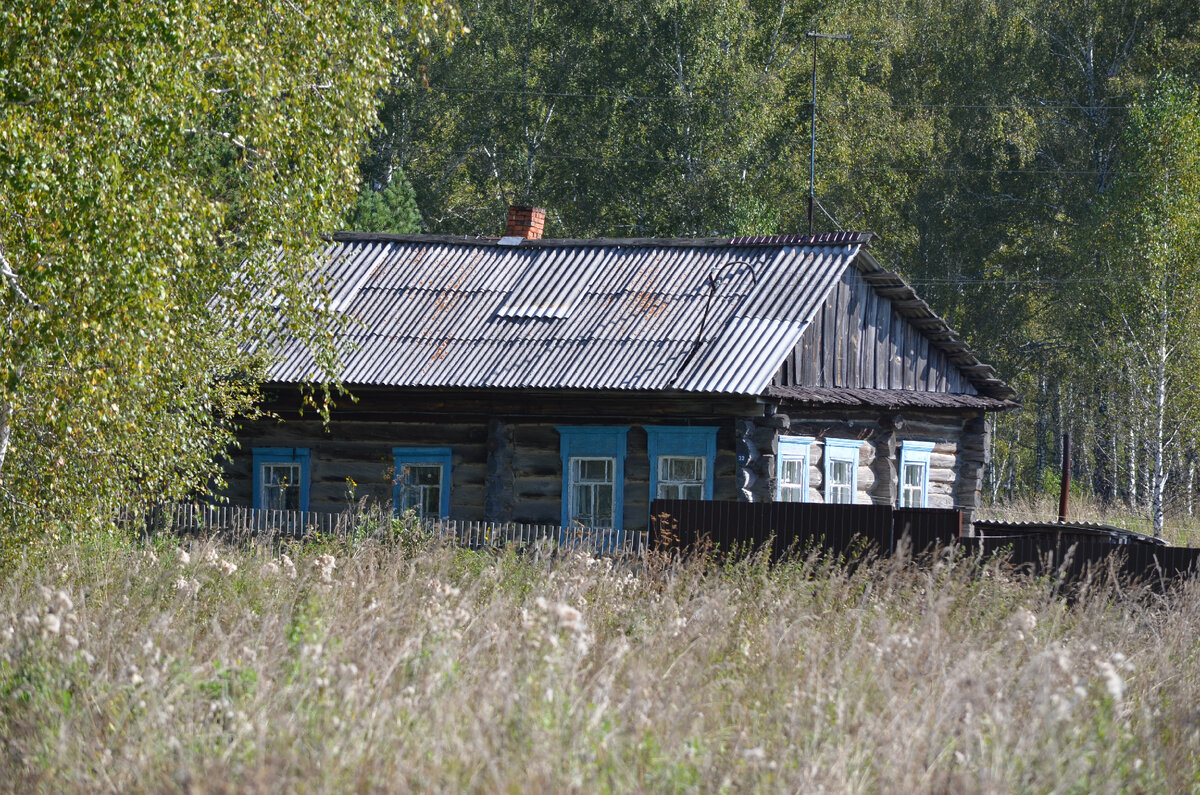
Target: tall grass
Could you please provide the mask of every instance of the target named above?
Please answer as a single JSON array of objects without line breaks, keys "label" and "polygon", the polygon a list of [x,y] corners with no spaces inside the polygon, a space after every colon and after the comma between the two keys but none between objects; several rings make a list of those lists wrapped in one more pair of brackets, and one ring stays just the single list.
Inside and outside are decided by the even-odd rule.
[{"label": "tall grass", "polygon": [[0,784],[14,790],[342,791],[346,790],[539,791],[1185,791],[1200,783],[1200,589],[1191,584],[1167,598],[1098,586],[1067,603],[1048,582],[1022,580],[948,559],[923,567],[885,560],[849,571],[815,559],[768,568],[758,560],[721,566],[698,562],[625,564],[584,556],[490,555],[434,545],[338,541],[280,550],[224,548],[212,543],[161,540],[148,546],[121,542],[68,546],[52,558],[28,562],[0,585]]}]

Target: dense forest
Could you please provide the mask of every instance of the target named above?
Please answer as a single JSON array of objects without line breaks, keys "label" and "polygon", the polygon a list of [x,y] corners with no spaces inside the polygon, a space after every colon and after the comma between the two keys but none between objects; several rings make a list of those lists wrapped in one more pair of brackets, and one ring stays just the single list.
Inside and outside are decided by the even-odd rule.
[{"label": "dense forest", "polygon": [[[1193,511],[1200,422],[1194,397],[1200,384],[1197,289],[1200,164],[1200,10],[1195,3],[1013,0],[795,2],[791,0],[633,0],[617,3],[486,0],[461,4],[467,35],[397,67],[380,111],[380,127],[362,164],[364,189],[415,195],[419,219],[409,210],[395,229],[472,234],[495,232],[509,203],[545,205],[548,236],[702,236],[806,231],[813,71],[817,80],[815,230],[875,231],[874,255],[905,276],[1022,395],[1025,407],[997,418],[988,488],[992,499],[1057,488],[1060,434],[1072,433],[1077,488],[1155,515]],[[850,41],[811,38],[809,32],[849,35]]]}]

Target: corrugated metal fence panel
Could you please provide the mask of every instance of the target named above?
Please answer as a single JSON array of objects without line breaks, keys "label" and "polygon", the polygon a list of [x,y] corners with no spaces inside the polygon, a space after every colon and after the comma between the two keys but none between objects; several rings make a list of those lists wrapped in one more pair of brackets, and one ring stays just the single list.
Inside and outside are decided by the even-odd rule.
[{"label": "corrugated metal fence panel", "polygon": [[961,537],[962,521],[961,511],[947,509],[895,508],[892,514],[892,533],[897,542],[906,535],[909,539],[910,549],[915,552],[921,552],[936,544],[945,545]]},{"label": "corrugated metal fence panel", "polygon": [[1200,549],[1140,543],[1116,544],[1093,537],[1035,534],[965,538],[961,540],[961,547],[988,557],[1003,555],[1015,568],[1032,574],[1059,577],[1066,583],[1078,582],[1090,574],[1101,575],[1110,568],[1124,579],[1144,583],[1161,591],[1181,579],[1195,575],[1200,561]]},{"label": "corrugated metal fence panel", "polygon": [[771,557],[777,560],[788,554],[803,554],[814,548],[840,552],[873,551],[885,554],[891,553],[906,534],[912,539],[912,550],[920,552],[937,543],[947,545],[958,539],[962,515],[957,511],[933,509],[897,509],[879,505],[829,505],[806,503],[745,503],[729,501],[655,500],[651,506],[651,546],[657,548],[703,548],[710,545],[725,553],[754,551],[771,540]]}]

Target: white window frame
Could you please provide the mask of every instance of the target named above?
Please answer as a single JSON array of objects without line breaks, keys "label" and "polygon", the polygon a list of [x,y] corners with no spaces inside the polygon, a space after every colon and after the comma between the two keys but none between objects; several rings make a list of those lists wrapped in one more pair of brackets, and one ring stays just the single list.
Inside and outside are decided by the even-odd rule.
[{"label": "white window frame", "polygon": [[[830,504],[857,504],[859,454],[864,441],[860,440],[833,439],[826,438],[824,445],[825,503]],[[834,503],[831,497],[834,486],[832,477],[835,463],[850,463],[849,502],[845,503]]]},{"label": "white window frame", "polygon": [[562,465],[561,508],[561,526],[565,529],[572,528],[574,511],[573,500],[572,459],[608,459],[613,465],[613,530],[618,531],[613,537],[619,544],[623,520],[625,489],[624,465],[626,454],[626,442],[629,426],[555,426],[560,435],[560,454]]},{"label": "white window frame", "polygon": [[[928,507],[930,462],[935,443],[931,441],[903,440],[901,444],[901,453],[897,481],[897,506],[903,508],[907,507],[920,508]],[[909,505],[905,497],[906,469],[910,466],[921,466],[923,470],[921,486],[921,496],[919,505]]]},{"label": "white window frame", "polygon": [[[662,481],[662,459],[677,458],[695,458],[702,462],[701,476],[698,482],[702,487],[700,499],[709,500],[713,498],[717,426],[645,426],[648,455],[651,467],[649,496],[651,501],[659,498],[659,488]],[[696,485],[697,481],[671,482],[675,485]]]},{"label": "white window frame", "polygon": [[[657,455],[657,467],[654,499],[705,499],[706,492],[707,461],[704,456],[680,455]],[[689,460],[694,462],[699,474],[698,478],[682,480],[670,480],[670,462],[674,460]],[[680,491],[690,489],[699,489],[699,496],[693,497],[683,496]],[[665,490],[675,490],[675,495],[665,495],[661,493]]]},{"label": "white window frame", "polygon": [[[614,457],[600,456],[571,456],[568,461],[569,471],[568,513],[569,526],[580,526],[598,529],[612,529],[616,523],[617,484],[616,479],[616,461]],[[595,521],[596,513],[597,495],[602,487],[606,487],[611,491],[610,501],[613,519],[608,523]],[[607,466],[608,479],[602,480],[584,478],[581,471],[582,465],[586,462],[604,462]],[[591,521],[583,521],[580,517],[582,512],[577,502],[577,490],[581,487],[589,488],[592,494],[591,502],[592,508]]]},{"label": "white window frame", "polygon": [[268,467],[283,466],[295,468],[298,473],[298,479],[295,484],[298,490],[298,511],[307,511],[309,504],[310,468],[310,451],[306,448],[252,448],[253,483],[253,507],[257,509],[268,509],[267,489],[268,485],[266,475]]},{"label": "white window frame", "polygon": [[436,466],[440,468],[439,490],[439,516],[425,516],[418,505],[417,513],[422,519],[440,519],[449,517],[452,464],[452,448],[432,447],[394,447],[392,451],[394,468],[393,497],[393,511],[397,514],[403,513],[403,493],[404,487],[401,481],[402,473],[407,466]]},{"label": "white window frame", "polygon": [[778,441],[778,451],[776,463],[776,489],[775,498],[777,502],[797,502],[796,500],[784,500],[785,481],[783,476],[787,463],[799,463],[801,472],[801,482],[797,484],[787,484],[787,488],[799,488],[802,497],[798,502],[809,502],[811,455],[811,446],[815,441],[814,437],[798,436],[781,436]]}]

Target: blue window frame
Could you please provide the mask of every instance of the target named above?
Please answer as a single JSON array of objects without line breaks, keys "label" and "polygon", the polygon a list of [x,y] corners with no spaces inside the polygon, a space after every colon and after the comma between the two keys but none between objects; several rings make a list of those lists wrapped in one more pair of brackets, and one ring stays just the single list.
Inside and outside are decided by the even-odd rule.
[{"label": "blue window frame", "polygon": [[253,507],[257,509],[307,511],[309,503],[310,467],[310,451],[306,448],[254,447],[252,451],[252,465]]},{"label": "blue window frame", "polygon": [[781,436],[778,442],[778,453],[776,461],[776,502],[809,502],[811,447],[815,440],[813,437],[795,436]]},{"label": "blue window frame", "polygon": [[856,500],[859,451],[863,444],[861,440],[832,439],[827,438],[824,445],[825,500],[827,504],[853,504]]},{"label": "blue window frame", "polygon": [[650,466],[650,499],[712,499],[713,492],[717,426],[644,426],[647,434]]},{"label": "blue window frame", "polygon": [[412,509],[421,518],[447,518],[450,511],[450,497],[452,452],[450,448],[436,447],[393,447],[394,466],[393,511],[399,513]]},{"label": "blue window frame", "polygon": [[901,454],[899,470],[898,507],[927,507],[928,501],[930,460],[935,443],[930,441],[903,440],[901,444]]},{"label": "blue window frame", "polygon": [[555,426],[560,435],[560,453],[562,461],[562,492],[561,525],[565,528],[581,526],[602,529],[621,529],[623,524],[624,470],[628,426]]}]

